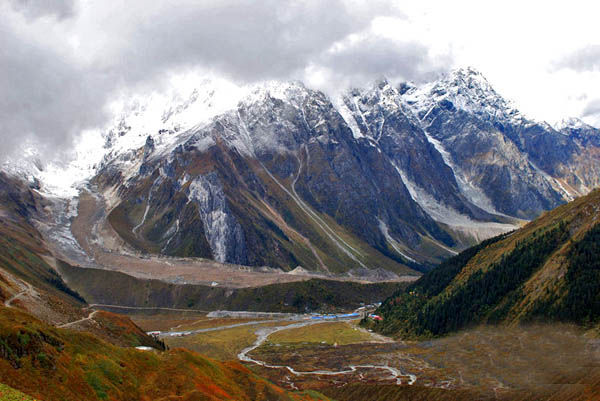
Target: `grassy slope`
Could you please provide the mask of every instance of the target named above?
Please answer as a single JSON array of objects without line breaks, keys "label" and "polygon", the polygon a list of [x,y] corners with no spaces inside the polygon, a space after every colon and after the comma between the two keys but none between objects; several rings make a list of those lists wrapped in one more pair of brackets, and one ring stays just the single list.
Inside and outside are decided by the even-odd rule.
[{"label": "grassy slope", "polygon": [[62,279],[51,266],[47,264],[43,258],[31,246],[31,242],[23,242],[16,237],[13,231],[0,228],[0,269],[1,269],[22,280],[26,281],[36,287],[53,295],[64,299],[71,304],[80,306],[85,304],[85,300],[77,293],[69,288]]},{"label": "grassy slope", "polygon": [[181,349],[161,353],[138,351],[134,349],[117,347],[88,334],[49,326],[27,314],[14,309],[0,307],[0,381],[14,388],[41,400],[156,400],[169,399],[192,400],[216,400],[221,399],[254,400],[258,399],[271,400],[316,399],[306,394],[290,394],[258,377],[238,363],[224,364]]},{"label": "grassy slope", "polygon": [[147,334],[128,317],[121,315],[105,311],[98,311],[92,321],[80,325],[78,330],[86,331],[112,344],[125,347],[146,346],[156,348],[164,349],[163,344]]},{"label": "grassy slope", "polygon": [[188,349],[218,360],[225,361],[237,360],[237,355],[245,348],[253,344],[256,339],[255,331],[260,327],[258,326],[244,326],[228,329],[206,332],[187,336],[177,337],[169,337],[165,339],[166,344],[171,348],[183,348]]},{"label": "grassy slope", "polygon": [[344,345],[369,341],[373,339],[368,332],[357,329],[353,324],[346,322],[335,322],[331,323],[324,323],[276,332],[269,337],[267,343],[278,344],[289,343],[300,343],[300,342]]},{"label": "grassy slope", "polygon": [[380,301],[393,293],[398,287],[399,283],[386,283],[362,284],[329,280],[312,279],[307,281],[277,284],[253,288],[231,289],[198,285],[176,285],[157,280],[149,280],[139,279],[119,272],[97,269],[83,269],[61,264],[60,269],[70,285],[82,294],[90,303],[111,304],[130,306],[151,306],[214,310],[218,309],[262,311],[300,312],[307,310],[351,309],[359,306],[361,302],[369,303]]},{"label": "grassy slope", "polygon": [[35,399],[28,396],[19,391],[15,390],[10,387],[0,383],[0,400],[7,401],[35,401]]},{"label": "grassy slope", "polygon": [[[379,331],[410,337],[424,337],[440,335],[479,323],[514,323],[538,319],[549,319],[569,321],[581,324],[596,324],[600,318],[600,311],[594,311],[599,303],[596,295],[600,286],[600,277],[591,264],[600,257],[600,251],[597,246],[593,246],[600,221],[600,189],[545,214],[511,235],[502,236],[465,251],[456,257],[450,259],[406,289],[397,292],[383,304],[379,312],[384,315],[384,322],[372,325]],[[591,309],[594,313],[583,313],[587,309]]]},{"label": "grassy slope", "polygon": [[0,269],[54,296],[59,297],[76,306],[80,306],[85,302],[79,295],[69,289],[54,269],[45,262],[42,256],[49,254],[39,232],[29,221],[30,216],[43,208],[43,200],[19,182],[0,173]]}]

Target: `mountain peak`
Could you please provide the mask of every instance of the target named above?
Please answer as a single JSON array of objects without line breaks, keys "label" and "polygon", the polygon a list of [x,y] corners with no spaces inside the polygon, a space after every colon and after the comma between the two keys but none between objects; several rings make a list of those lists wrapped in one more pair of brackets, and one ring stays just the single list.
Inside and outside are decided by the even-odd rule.
[{"label": "mountain peak", "polygon": [[310,91],[304,84],[303,82],[295,80],[291,81],[276,81],[269,81],[256,85],[251,91],[249,95],[241,101],[251,102],[266,97],[270,97],[285,100],[298,95],[306,94]]},{"label": "mountain peak", "polygon": [[565,130],[576,129],[593,129],[595,128],[585,122],[579,118],[575,117],[569,117],[563,119],[555,125],[555,129],[559,131]]},{"label": "mountain peak", "polygon": [[434,106],[441,103],[447,104],[451,101],[453,108],[476,114],[486,114],[495,118],[510,119],[520,118],[521,115],[513,104],[498,94],[482,73],[472,67],[463,67],[451,71],[437,80],[416,88],[410,88],[405,91],[405,99],[421,116],[425,114]]},{"label": "mountain peak", "polygon": [[466,67],[457,69],[451,71],[443,81],[448,84],[473,90],[481,90],[487,92],[492,95],[498,96],[496,92],[482,73],[472,67]]},{"label": "mountain peak", "polygon": [[384,89],[385,87],[389,85],[389,81],[385,77],[381,77],[375,81],[375,86],[380,89]]},{"label": "mountain peak", "polygon": [[450,75],[474,76],[485,78],[481,72],[475,68],[471,66],[464,66],[466,67],[461,67],[453,69],[450,71]]}]

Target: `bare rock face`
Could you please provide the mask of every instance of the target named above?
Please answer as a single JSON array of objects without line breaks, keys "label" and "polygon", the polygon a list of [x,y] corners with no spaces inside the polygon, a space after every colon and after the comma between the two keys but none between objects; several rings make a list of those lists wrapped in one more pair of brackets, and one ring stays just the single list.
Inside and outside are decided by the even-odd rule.
[{"label": "bare rock face", "polygon": [[[543,140],[554,142],[557,148],[553,153],[560,152],[559,148],[565,145],[560,134],[528,120],[496,93],[481,74],[471,69],[457,70],[440,81],[423,88],[409,90],[404,96],[419,119],[427,134],[446,157],[446,161],[453,169],[458,181],[462,183],[463,191],[475,203],[484,209],[522,218],[529,219],[563,202],[563,196],[541,172],[542,158],[537,154],[542,150],[540,145]],[[547,168],[550,163],[547,158],[544,162]]]},{"label": "bare rock face", "polygon": [[215,171],[205,175],[199,175],[190,182],[187,193],[188,201],[196,203],[214,259],[220,262],[246,264],[246,257],[244,236],[241,227],[227,206],[226,198],[223,189]]}]

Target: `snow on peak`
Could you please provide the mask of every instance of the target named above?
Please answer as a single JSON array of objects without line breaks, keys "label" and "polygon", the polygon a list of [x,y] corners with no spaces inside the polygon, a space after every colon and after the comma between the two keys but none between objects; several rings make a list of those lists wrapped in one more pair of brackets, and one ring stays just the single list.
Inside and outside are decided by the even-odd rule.
[{"label": "snow on peak", "polygon": [[486,115],[492,118],[514,121],[520,121],[525,119],[512,102],[505,99],[497,93],[485,77],[478,71],[471,67],[454,69],[438,80],[431,82],[419,87],[407,87],[403,96],[405,100],[422,119],[436,105],[443,104],[445,108],[462,110],[473,114]]},{"label": "snow on peak", "polygon": [[490,84],[481,72],[470,66],[452,69],[447,75],[447,79],[461,84],[468,83],[471,85],[477,85],[489,91],[494,91]]},{"label": "snow on peak", "polygon": [[565,118],[556,124],[554,127],[557,131],[561,131],[571,129],[594,129],[594,127],[586,123],[582,120],[578,118],[574,117],[568,117],[570,118]]},{"label": "snow on peak", "polygon": [[12,158],[5,161],[2,166],[2,171],[15,176],[26,179],[32,187],[45,195],[64,198],[70,198],[77,195],[79,186],[86,180],[91,177],[102,155],[103,139],[97,132],[86,131],[73,143],[73,149],[69,154],[63,153],[52,162],[44,163],[37,144],[29,143],[24,144],[21,154],[19,159]]},{"label": "snow on peak", "polygon": [[277,99],[282,101],[295,103],[304,99],[312,93],[301,81],[267,81],[262,83],[254,85],[250,87],[246,96],[241,99],[241,104],[248,106],[259,103],[263,103],[267,99]]},{"label": "snow on peak", "polygon": [[154,140],[157,148],[163,147],[172,143],[179,134],[192,128],[209,122],[211,118],[235,107],[236,103],[247,93],[247,88],[238,86],[228,81],[203,79],[195,85],[188,85],[173,88],[166,93],[154,93],[146,97],[139,96],[118,102],[113,106],[116,117],[111,127],[105,133],[107,149],[114,154],[141,148],[149,135]]},{"label": "snow on peak", "polygon": [[174,77],[168,90],[130,96],[123,95],[108,106],[112,119],[105,127],[84,132],[76,140],[72,151],[58,160],[43,165],[39,162],[38,151],[35,144],[26,146],[26,157],[22,157],[18,160],[10,160],[2,165],[3,171],[27,177],[32,184],[38,180],[41,184],[40,191],[52,195],[62,197],[74,197],[78,192],[78,187],[94,175],[100,167],[109,163],[118,163],[122,169],[134,173],[139,162],[134,155],[150,137],[156,149],[154,154],[158,154],[172,148],[185,139],[187,132],[192,128],[206,124],[214,117],[234,108],[238,101],[248,93],[249,88],[218,78],[205,78],[194,75]]},{"label": "snow on peak", "polygon": [[397,87],[393,86],[386,78],[379,78],[370,88],[364,89],[355,88],[348,91],[338,99],[334,99],[334,104],[350,128],[351,128],[355,138],[365,137],[377,142],[382,133],[382,129],[387,113],[398,111],[415,124],[418,125],[419,123],[412,111],[403,99],[402,94],[406,92],[407,88],[415,88],[410,84],[402,84]]}]

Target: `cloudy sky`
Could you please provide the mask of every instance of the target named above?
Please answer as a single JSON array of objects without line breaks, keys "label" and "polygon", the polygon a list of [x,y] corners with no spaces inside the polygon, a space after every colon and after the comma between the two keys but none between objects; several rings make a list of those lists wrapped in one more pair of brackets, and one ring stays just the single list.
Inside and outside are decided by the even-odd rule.
[{"label": "cloudy sky", "polygon": [[384,75],[392,80],[428,81],[454,67],[471,66],[482,72],[497,90],[533,118],[554,122],[568,116],[582,117],[589,123],[600,126],[600,36],[596,27],[600,8],[590,1],[421,1],[406,2],[378,0],[170,0],[160,1],[134,0],[8,0],[0,3],[0,87],[1,157],[14,152],[26,140],[37,142],[48,156],[68,147],[82,131],[103,126],[110,116],[106,106],[117,96],[167,88],[171,76],[186,73],[223,77],[240,85],[271,79],[301,79],[309,86],[331,92],[350,86],[361,86]]}]

